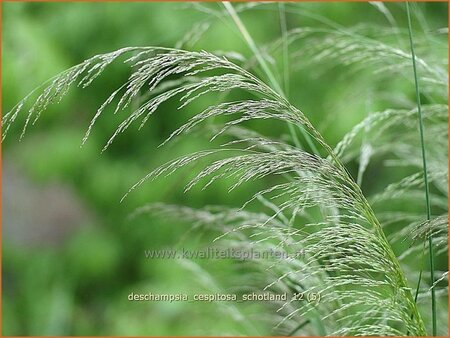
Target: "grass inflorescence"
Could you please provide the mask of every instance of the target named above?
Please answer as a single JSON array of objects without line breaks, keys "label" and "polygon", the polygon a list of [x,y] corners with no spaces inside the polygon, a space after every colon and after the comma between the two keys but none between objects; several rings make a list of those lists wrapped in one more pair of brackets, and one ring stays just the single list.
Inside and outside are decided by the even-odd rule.
[{"label": "grass inflorescence", "polygon": [[[433,336],[437,333],[436,285],[447,278],[446,271],[435,281],[433,257],[436,253],[446,253],[446,212],[436,216],[431,215],[431,203],[443,206],[447,193],[446,142],[447,107],[443,87],[447,85],[445,66],[415,56],[411,24],[409,30],[411,53],[384,41],[383,37],[390,34],[401,40],[405,36],[397,26],[374,31],[365,26],[347,28],[325,22],[322,29],[303,27],[288,29],[285,14],[296,8],[293,4],[277,6],[281,20],[282,38],[259,48],[231,3],[224,3],[225,13],[219,13],[222,17],[228,14],[241,33],[256,61],[248,60],[241,64],[224,56],[209,52],[157,47],[130,47],[95,56],[61,73],[29,95],[3,116],[4,138],[13,124],[26,109],[22,136],[52,102],[61,100],[72,85],[87,87],[112,63],[122,59],[132,72],[127,81],[117,88],[97,111],[91,121],[82,142],[86,143],[99,117],[112,108],[113,114],[130,109],[134,100],[140,99],[141,104],[124,117],[104,146],[104,151],[133,124],[141,129],[166,101],[178,99],[180,114],[205,95],[228,93],[232,91],[245,93],[244,99],[228,100],[205,107],[172,132],[163,145],[200,127],[221,145],[176,158],[151,171],[134,185],[124,196],[145,183],[195,164],[207,162],[186,185],[185,192],[199,185],[205,188],[222,178],[232,183],[228,189],[233,190],[248,182],[273,177],[267,187],[251,196],[244,205],[234,208],[219,206],[199,209],[159,203],[146,205],[136,211],[135,215],[151,212],[187,220],[195,227],[202,227],[219,233],[216,240],[229,247],[269,249],[274,248],[290,253],[301,250],[303,255],[289,260],[266,260],[255,263],[257,269],[247,278],[252,287],[274,292],[313,292],[322,296],[319,303],[289,301],[274,305],[276,310],[270,320],[279,334],[340,335],[427,335],[428,317],[420,306],[424,291],[419,277],[415,298],[411,288],[411,271],[405,269],[404,259],[422,249],[419,239],[426,235],[430,257],[430,282],[432,306],[431,322]],[[351,67],[355,71],[374,68],[373,76],[382,78],[404,73],[413,62],[417,105],[372,112],[345,135],[336,146],[330,145],[306,115],[288,100],[290,70],[317,63],[326,67]],[[374,156],[388,156],[389,166],[414,168],[416,171],[396,182],[392,182],[376,195],[366,196],[361,186],[362,176]],[[246,127],[246,121],[279,120],[289,126],[291,140],[270,138]],[[395,199],[408,199],[414,202],[422,188],[426,193],[427,217],[387,208],[378,208]],[[284,67],[284,92],[266,59],[267,52],[275,54],[281,50]],[[346,165],[357,158],[365,160],[355,182]],[[424,125],[436,134],[435,150],[427,151]],[[409,235],[412,245],[399,255],[393,245]],[[419,85],[423,81],[424,94],[431,98],[427,104],[421,104]],[[252,64],[260,66],[268,82],[254,74]],[[361,154],[367,148],[359,146],[361,135],[370,147],[370,156]],[[390,226],[401,222],[408,224],[400,231],[388,231]],[[296,134],[298,129],[311,151],[305,150]],[[395,23],[387,8],[379,6],[391,24]],[[205,126],[205,122],[225,118],[221,125]],[[419,114],[420,140],[415,129]],[[239,7],[243,11],[252,7]],[[302,47],[295,46],[300,40]]]}]

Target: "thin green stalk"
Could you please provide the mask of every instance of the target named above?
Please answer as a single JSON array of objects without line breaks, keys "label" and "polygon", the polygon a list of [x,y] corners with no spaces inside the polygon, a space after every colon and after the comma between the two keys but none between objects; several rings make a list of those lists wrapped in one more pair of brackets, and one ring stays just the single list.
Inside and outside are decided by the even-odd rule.
[{"label": "thin green stalk", "polygon": [[268,66],[259,49],[254,41],[232,5],[228,2],[222,2],[224,6],[230,15],[249,47],[252,51],[261,67],[266,74],[270,83],[279,94],[283,93],[282,89],[278,83],[274,75]]},{"label": "thin green stalk", "polygon": [[[409,2],[406,2],[409,36],[412,61],[415,85],[415,90],[419,121],[419,126],[421,146],[423,169],[423,173],[425,188],[426,210],[427,216],[427,220],[431,221],[431,209],[429,193],[429,189],[427,165],[424,136],[423,117],[421,108],[420,95],[414,46],[413,40],[411,19]],[[428,235],[429,256],[430,264],[430,275],[431,285],[434,285],[434,263],[433,240],[431,231]],[[432,313],[432,332],[433,336],[437,336],[436,309],[435,290],[431,287]],[[420,284],[420,279],[422,274],[420,273],[416,294],[416,299]]]},{"label": "thin green stalk", "polygon": [[287,30],[287,26],[285,10],[285,4],[282,2],[278,3],[279,10],[280,24],[282,36],[283,54],[283,69],[284,87],[284,91],[288,99],[289,97],[289,60],[288,47]]},{"label": "thin green stalk", "polygon": [[[255,56],[262,69],[266,75],[271,85],[275,91],[285,99],[287,99],[281,87],[277,81],[274,75],[270,69],[256,44],[249,33],[239,16],[233,7],[230,2],[222,2],[223,6],[224,6],[235,23],[247,44]],[[309,135],[302,126],[298,126],[303,136],[313,152],[318,155],[320,154],[316,146]],[[289,130],[296,146],[300,148],[301,146],[300,142],[298,138],[292,125],[288,123]]]}]

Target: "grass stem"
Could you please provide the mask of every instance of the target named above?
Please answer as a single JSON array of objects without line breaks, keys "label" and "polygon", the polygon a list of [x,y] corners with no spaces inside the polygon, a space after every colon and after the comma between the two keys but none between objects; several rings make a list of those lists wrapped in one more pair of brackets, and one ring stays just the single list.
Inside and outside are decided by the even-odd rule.
[{"label": "grass stem", "polygon": [[282,37],[283,51],[283,69],[284,91],[288,99],[289,97],[289,48],[287,30],[287,26],[285,9],[285,5],[282,1],[278,3],[280,21],[280,25]]},{"label": "grass stem", "polygon": [[[416,61],[413,39],[411,19],[410,8],[409,2],[406,2],[408,24],[408,28],[413,70],[414,75],[415,89],[419,122],[419,126],[421,146],[423,169],[423,173],[425,189],[426,207],[427,220],[430,221],[431,217],[431,209],[429,193],[429,189],[427,165],[424,136],[423,117],[420,98],[420,91],[417,72]],[[434,285],[434,264],[433,239],[431,231],[428,235],[429,256],[430,266],[430,275],[431,285]],[[432,335],[436,336],[437,332],[435,290],[431,287],[432,315]],[[422,273],[420,273],[416,293],[416,299],[419,290]]]},{"label": "grass stem", "polygon": [[[233,20],[243,37],[249,47],[255,56],[262,69],[266,75],[271,85],[275,91],[285,99],[287,99],[282,89],[260,51],[253,39],[246,28],[244,24],[230,2],[221,2]],[[298,126],[302,134],[313,153],[318,155],[320,154],[316,146],[309,135],[302,126]],[[292,125],[288,123],[288,127],[291,135],[293,139],[294,143],[297,147],[301,148],[301,144],[294,129]]]}]

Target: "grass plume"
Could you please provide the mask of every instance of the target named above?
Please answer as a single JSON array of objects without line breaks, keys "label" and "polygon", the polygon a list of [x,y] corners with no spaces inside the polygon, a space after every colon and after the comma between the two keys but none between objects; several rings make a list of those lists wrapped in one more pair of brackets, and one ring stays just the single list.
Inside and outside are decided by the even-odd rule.
[{"label": "grass plume", "polygon": [[[223,5],[239,29],[255,59],[266,75],[268,83],[254,74],[250,64],[210,52],[158,47],[130,47],[95,56],[61,73],[23,99],[2,118],[4,140],[12,125],[23,115],[22,137],[30,125],[35,123],[51,103],[60,101],[71,86],[87,87],[112,63],[121,60],[131,70],[128,79],[112,93],[94,114],[82,141],[86,143],[99,117],[108,112],[128,111],[106,142],[103,151],[133,125],[143,128],[165,102],[177,100],[180,114],[192,107],[193,102],[206,95],[239,92],[243,98],[238,100],[228,99],[202,108],[171,132],[162,145],[200,128],[220,145],[176,158],[154,169],[132,186],[122,199],[141,185],[192,166],[204,164],[185,186],[185,192],[199,185],[203,190],[222,178],[230,182],[229,191],[251,182],[272,177],[264,189],[255,192],[243,205],[230,208],[223,206],[208,206],[199,209],[153,202],[135,211],[133,218],[148,213],[187,220],[195,228],[203,228],[218,233],[214,241],[226,247],[251,248],[262,251],[272,248],[290,254],[300,251],[302,255],[286,260],[272,259],[248,263],[254,265],[253,275],[245,281],[254,289],[293,294],[307,291],[321,296],[320,302],[300,302],[290,301],[272,304],[274,311],[270,320],[277,334],[339,335],[427,335],[425,317],[419,307],[425,293],[418,282],[417,300],[411,293],[410,272],[404,268],[404,261],[421,249],[419,240],[427,235],[431,260],[435,249],[437,254],[447,252],[446,237],[447,212],[432,218],[430,203],[445,209],[447,186],[446,154],[441,151],[447,142],[447,106],[442,94],[448,81],[442,65],[422,59],[384,41],[382,36],[395,31],[396,40],[405,36],[393,27],[383,31],[363,27],[324,29],[301,27],[288,31],[284,15],[292,7],[285,4],[279,7],[283,37],[261,48],[257,46],[233,6],[225,1]],[[350,130],[335,146],[330,145],[302,111],[288,100],[265,59],[265,54],[275,54],[281,50],[283,55],[285,90],[289,88],[287,67],[305,67],[295,62],[300,56],[311,64],[320,64],[329,67],[353,67],[353,71],[375,67],[374,76],[387,77],[394,72],[403,74],[413,60],[418,107],[392,108],[370,113]],[[364,158],[358,178],[359,184],[371,159],[387,155],[389,166],[413,168],[414,172],[382,188],[376,195],[366,197],[361,186],[354,181],[347,167],[352,160]],[[246,127],[245,122],[261,120],[277,121],[289,125],[292,133],[292,140],[270,138]],[[423,189],[427,192],[427,220],[418,215],[378,207],[399,199],[414,200]],[[432,332],[436,334],[436,291],[447,276],[445,270],[436,281],[431,261],[431,285],[426,286],[432,293]],[[312,152],[305,151],[295,136],[294,128],[302,129]],[[392,243],[398,243],[409,234],[411,245],[398,255]],[[436,151],[428,150],[424,141],[426,132],[435,134]],[[179,42],[195,41],[204,33],[207,23]],[[430,102],[421,105],[418,84],[422,79]],[[370,156],[363,156],[360,144],[362,134],[371,146]],[[407,222],[407,226],[397,232],[388,231],[393,225]],[[420,118],[420,141],[414,129],[417,113]],[[207,122],[221,118],[226,122],[206,127]],[[395,23],[384,6],[378,6],[388,17],[391,24]],[[304,48],[296,48],[297,41],[303,42]],[[132,104],[138,97],[140,103],[136,108]],[[415,67],[421,69],[420,79]]]}]

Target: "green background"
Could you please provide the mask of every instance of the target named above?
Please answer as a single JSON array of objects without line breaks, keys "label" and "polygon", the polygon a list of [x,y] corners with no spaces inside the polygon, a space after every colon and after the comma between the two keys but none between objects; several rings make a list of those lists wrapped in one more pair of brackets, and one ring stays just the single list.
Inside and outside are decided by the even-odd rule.
[{"label": "green background", "polygon": [[[198,278],[175,261],[145,259],[144,250],[176,246],[189,228],[188,224],[162,220],[156,217],[142,217],[130,221],[126,218],[135,208],[150,202],[178,203],[196,207],[212,204],[221,204],[238,207],[257,190],[264,187],[264,181],[252,183],[228,194],[229,181],[218,182],[208,190],[195,189],[183,195],[183,185],[191,175],[188,169],[168,178],[145,184],[120,204],[119,199],[137,181],[152,169],[170,159],[204,147],[208,140],[199,133],[175,141],[162,148],[156,147],[175,129],[197,110],[219,100],[219,96],[208,97],[182,111],[176,110],[177,102],[166,103],[140,132],[134,127],[117,139],[111,148],[101,154],[101,149],[116,127],[120,117],[113,117],[108,111],[99,120],[85,146],[80,148],[81,140],[95,111],[116,87],[126,79],[129,69],[119,62],[113,65],[88,90],[74,89],[60,104],[51,106],[38,123],[30,128],[22,141],[18,142],[23,119],[15,125],[3,146],[4,180],[18,179],[4,188],[3,198],[10,199],[9,207],[4,208],[3,277],[3,335],[136,335],[253,334],[269,334],[271,329],[259,323],[257,330],[228,315],[227,310],[214,303],[133,303],[126,300],[129,292],[192,293],[207,289]],[[252,55],[230,18],[211,15],[204,9],[223,10],[220,3],[200,4],[196,7],[185,3],[3,3],[2,65],[3,97],[2,108],[4,113],[38,85],[61,71],[94,55],[127,46],[157,46],[172,47],[197,24],[208,20],[210,29],[196,42],[182,47],[191,50],[237,52],[248,58]],[[333,147],[352,126],[366,117],[368,90],[401,91],[403,95],[414,98],[414,88],[401,81],[372,82],[372,73],[368,71],[349,76],[342,68],[320,73],[314,66],[290,72],[289,99],[306,114]],[[321,27],[321,23],[307,14],[320,15],[346,27],[364,23],[373,23],[388,27],[387,18],[367,3],[306,3],[287,7],[287,28],[307,26]],[[281,36],[277,4],[265,4],[242,13],[241,17],[259,46],[266,44]],[[419,4],[431,30],[447,26],[447,5],[443,3]],[[369,171],[362,189],[369,194],[381,190],[378,181],[392,181],[402,173],[381,172],[375,164]],[[221,281],[232,280],[236,270],[232,260],[202,262],[203,266]],[[215,236],[202,232],[194,232],[184,242],[186,246],[206,246]],[[283,124],[252,123],[253,127],[275,136],[288,133]],[[388,6],[401,26],[405,27],[406,18],[402,3]],[[262,304],[242,306],[243,313],[267,311]],[[272,67],[281,81],[282,63],[278,57]],[[374,100],[371,111],[383,109],[384,100]],[[49,215],[63,208],[59,221]],[[357,162],[348,166],[353,173],[357,170]],[[44,230],[35,225],[48,222]],[[64,212],[69,212],[73,219],[69,220]],[[19,196],[29,196],[28,201]]]}]

